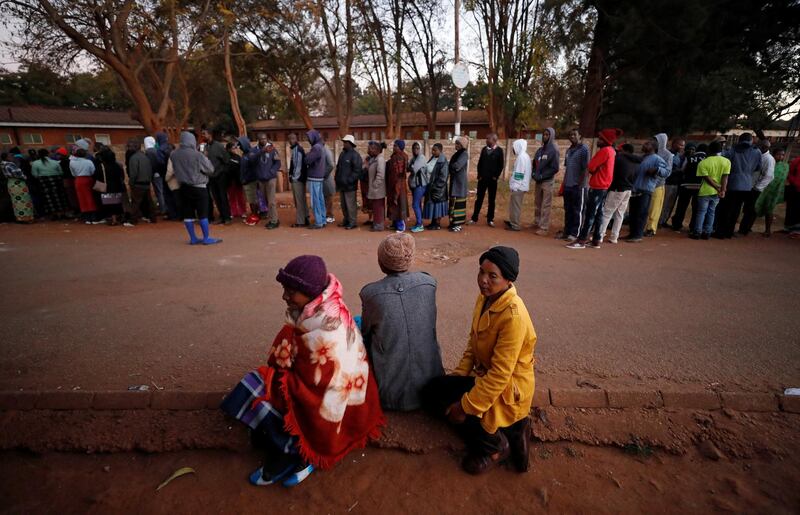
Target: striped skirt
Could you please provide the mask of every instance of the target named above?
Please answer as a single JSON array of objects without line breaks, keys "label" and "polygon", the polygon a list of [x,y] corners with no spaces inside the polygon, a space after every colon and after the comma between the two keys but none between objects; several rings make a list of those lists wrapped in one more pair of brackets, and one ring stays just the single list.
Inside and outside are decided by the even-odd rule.
[{"label": "striped skirt", "polygon": [[454,197],[450,197],[450,226],[456,226],[463,225],[466,221],[467,198]]},{"label": "striped skirt", "polygon": [[68,208],[68,204],[64,187],[62,176],[50,176],[48,177],[40,177],[39,181],[42,187],[42,191],[44,202],[44,210],[46,214],[51,214],[65,212]]}]

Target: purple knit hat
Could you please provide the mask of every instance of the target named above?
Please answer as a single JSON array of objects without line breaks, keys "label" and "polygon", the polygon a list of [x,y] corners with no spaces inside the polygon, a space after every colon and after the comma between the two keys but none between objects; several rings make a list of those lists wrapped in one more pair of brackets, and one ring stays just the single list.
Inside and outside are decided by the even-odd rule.
[{"label": "purple knit hat", "polygon": [[326,266],[322,258],[318,256],[310,255],[302,255],[291,260],[285,267],[280,269],[276,277],[277,281],[287,288],[299,291],[309,296],[313,299],[320,295],[328,285],[328,276]]}]

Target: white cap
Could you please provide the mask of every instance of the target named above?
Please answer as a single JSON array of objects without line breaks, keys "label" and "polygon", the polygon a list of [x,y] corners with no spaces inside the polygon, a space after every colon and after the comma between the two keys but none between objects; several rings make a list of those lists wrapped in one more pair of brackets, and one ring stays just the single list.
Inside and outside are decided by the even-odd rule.
[{"label": "white cap", "polygon": [[342,141],[346,142],[350,142],[352,145],[356,146],[356,141],[353,135],[349,135],[349,134],[342,138]]}]

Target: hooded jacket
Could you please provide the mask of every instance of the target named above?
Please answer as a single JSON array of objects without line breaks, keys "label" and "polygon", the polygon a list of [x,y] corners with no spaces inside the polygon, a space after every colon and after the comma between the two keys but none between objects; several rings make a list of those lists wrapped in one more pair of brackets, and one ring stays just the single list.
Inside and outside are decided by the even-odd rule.
[{"label": "hooded jacket", "polygon": [[148,136],[144,138],[145,154],[150,162],[153,177],[162,177],[166,175],[166,161],[162,162],[156,146],[156,141],[154,137]]},{"label": "hooded jacket", "polygon": [[761,169],[761,160],[762,156],[761,151],[754,147],[748,142],[739,142],[732,149],[722,154],[731,161],[731,169],[727,186],[727,191],[749,191],[753,189],[754,185],[754,177],[758,175]]},{"label": "hooded jacket", "polygon": [[664,185],[672,170],[673,159],[674,155],[667,148],[668,136],[664,133],[659,133],[654,136],[657,141],[657,149],[656,154],[668,165],[668,173],[662,177],[660,173],[656,176],[656,187],[660,187]]},{"label": "hooded jacket", "polygon": [[249,184],[257,180],[258,153],[258,149],[253,149],[249,138],[245,136],[240,136],[237,140],[239,145],[242,149],[242,155],[240,159],[240,180],[243,185]]},{"label": "hooded jacket", "polygon": [[258,159],[256,167],[256,175],[258,180],[263,182],[276,179],[281,166],[281,162],[276,148],[269,152],[264,146],[263,148],[259,147],[256,151],[258,155]]},{"label": "hooded jacket", "polygon": [[555,143],[555,132],[553,128],[546,128],[549,135],[549,141],[537,150],[534,157],[535,167],[533,174],[533,178],[537,183],[552,180],[559,170],[559,162],[560,158],[559,151]]},{"label": "hooded jacket", "polygon": [[335,177],[336,189],[340,192],[355,192],[363,173],[363,164],[362,159],[358,152],[353,148],[344,148],[340,154],[336,167]]},{"label": "hooded jacket", "polygon": [[326,155],[325,148],[320,135],[318,131],[314,130],[307,131],[307,137],[312,147],[306,155],[307,173],[308,180],[318,182],[323,180],[326,175]]},{"label": "hooded jacket", "polygon": [[408,171],[409,175],[409,186],[412,190],[418,187],[426,187],[430,181],[430,176],[427,169],[427,160],[424,154],[421,153],[416,156],[412,156],[409,161]]},{"label": "hooded jacket", "polygon": [[290,167],[288,173],[290,182],[305,182],[306,178],[306,173],[305,152],[302,146],[297,142],[291,149]]},{"label": "hooded jacket", "polygon": [[509,187],[512,192],[525,192],[529,191],[531,176],[532,172],[531,159],[527,151],[527,141],[523,139],[514,140],[512,147],[516,157],[513,170],[509,182]]},{"label": "hooded jacket", "polygon": [[227,172],[229,160],[229,155],[221,141],[213,140],[208,143],[207,150],[207,156],[214,169],[211,175],[212,178],[217,178],[222,176]]},{"label": "hooded jacket", "polygon": [[706,152],[700,151],[696,151],[686,158],[686,165],[683,172],[681,186],[690,189],[699,190],[701,184],[701,180],[696,174],[699,163],[707,157]]},{"label": "hooded jacket", "polygon": [[180,136],[180,146],[170,154],[170,158],[175,176],[181,185],[186,185],[205,188],[208,182],[209,175],[214,171],[213,166],[206,156],[195,148],[197,145],[195,136],[188,132],[182,132]]},{"label": "hooded jacket", "polygon": [[642,161],[642,157],[632,154],[622,152],[615,155],[613,178],[609,188],[611,191],[622,192],[632,190],[634,183],[636,179],[639,165]]},{"label": "hooded jacket", "polygon": [[591,189],[598,190],[607,190],[613,179],[613,172],[615,164],[616,150],[610,145],[600,147],[587,166],[590,176],[589,185]]},{"label": "hooded jacket", "polygon": [[128,162],[128,173],[130,185],[138,189],[149,189],[152,179],[152,168],[149,158],[142,152],[138,150],[132,153]]},{"label": "hooded jacket", "polygon": [[[659,179],[665,179],[670,173],[670,167],[658,154],[649,154],[644,156],[637,170],[637,176],[634,185],[634,191],[639,192],[644,192],[653,193],[657,185]],[[650,176],[647,171],[654,168],[657,170],[656,176]]]}]

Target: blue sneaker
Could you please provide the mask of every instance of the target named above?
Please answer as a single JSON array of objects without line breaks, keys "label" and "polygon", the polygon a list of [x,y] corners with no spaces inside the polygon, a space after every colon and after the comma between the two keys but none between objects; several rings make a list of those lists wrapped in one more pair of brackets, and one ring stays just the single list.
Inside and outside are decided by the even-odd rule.
[{"label": "blue sneaker", "polygon": [[288,488],[293,487],[297,485],[307,478],[314,470],[313,465],[299,464],[294,470],[294,472],[286,478],[283,482],[283,486]]},{"label": "blue sneaker", "polygon": [[412,233],[419,233],[424,231],[425,229],[423,225],[419,225],[412,227],[411,230]]},{"label": "blue sneaker", "polygon": [[295,470],[296,465],[290,463],[287,467],[276,474],[272,476],[267,475],[263,467],[260,468],[253,472],[249,477],[250,483],[255,486],[266,486],[277,483],[283,480]]}]

